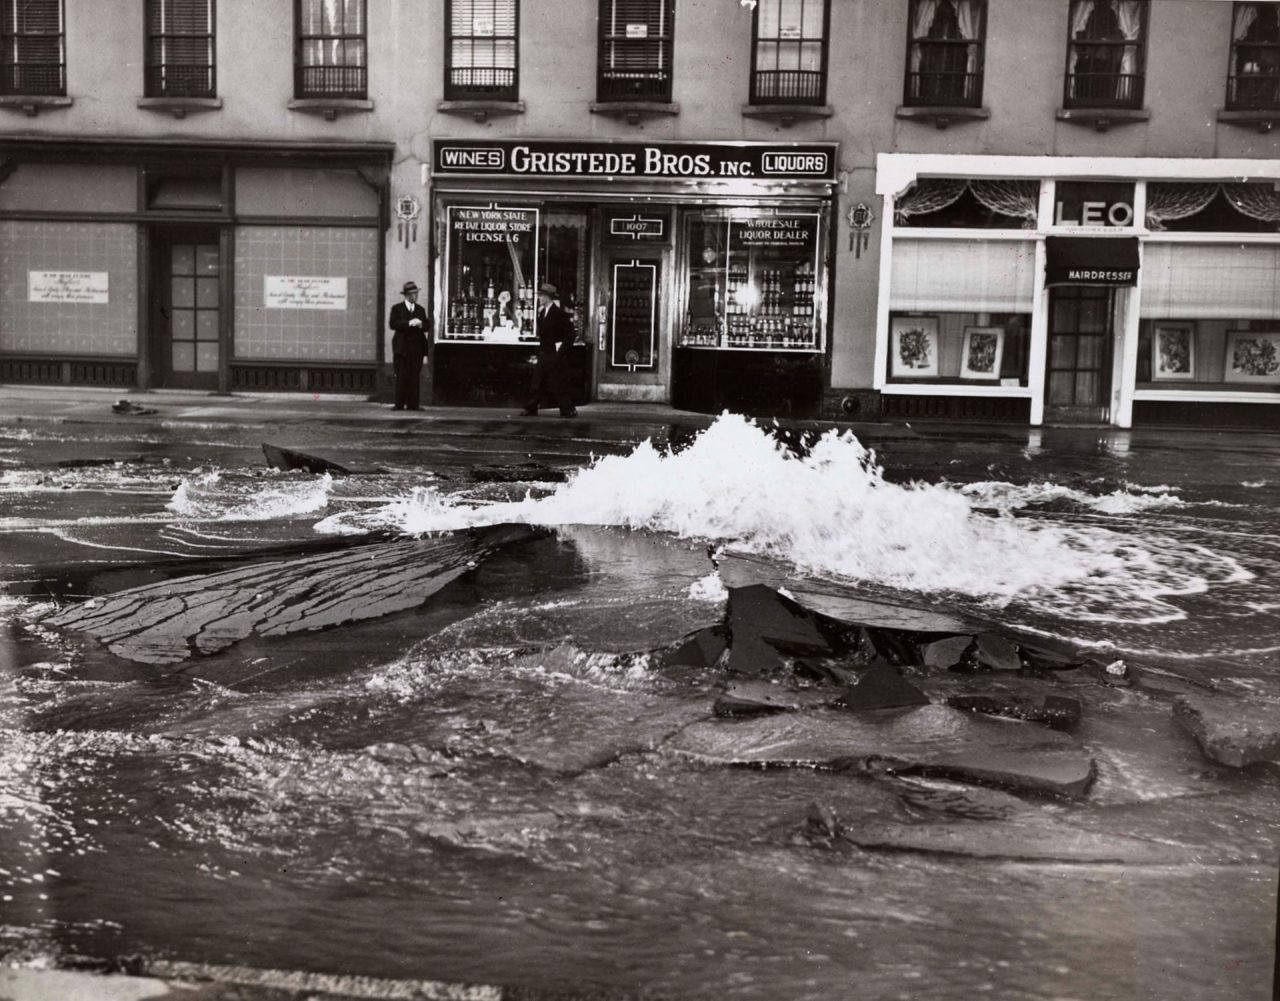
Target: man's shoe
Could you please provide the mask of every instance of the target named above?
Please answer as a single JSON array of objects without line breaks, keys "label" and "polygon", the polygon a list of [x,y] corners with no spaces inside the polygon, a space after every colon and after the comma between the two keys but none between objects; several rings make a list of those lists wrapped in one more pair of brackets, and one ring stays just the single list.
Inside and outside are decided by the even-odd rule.
[{"label": "man's shoe", "polygon": [[562,418],[573,418],[578,416],[577,408],[573,408],[566,412],[562,412],[558,415]]},{"label": "man's shoe", "polygon": [[407,410],[412,411],[420,411],[422,407],[416,406],[411,406],[406,408]]},{"label": "man's shoe", "polygon": [[394,411],[401,411],[405,408],[401,405],[394,405],[391,409]]},{"label": "man's shoe", "polygon": [[531,408],[526,408],[520,412],[518,416],[524,417],[533,416],[538,416],[538,410]]}]

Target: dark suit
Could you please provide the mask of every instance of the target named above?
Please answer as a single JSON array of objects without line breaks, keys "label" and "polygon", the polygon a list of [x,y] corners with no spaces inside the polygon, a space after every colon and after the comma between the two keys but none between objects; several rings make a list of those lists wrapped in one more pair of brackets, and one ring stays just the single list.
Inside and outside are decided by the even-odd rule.
[{"label": "dark suit", "polygon": [[[405,301],[394,303],[390,311],[389,327],[394,332],[392,340],[393,363],[395,372],[395,408],[419,409],[419,390],[421,369],[427,352],[427,341],[426,332],[427,316],[424,306],[415,303],[411,311]],[[421,321],[421,326],[411,327],[408,322],[415,318]]]},{"label": "dark suit", "polygon": [[526,402],[526,411],[537,411],[544,397],[554,397],[562,415],[573,413],[572,395],[569,385],[569,358],[576,333],[570,317],[557,303],[552,302],[543,314],[540,310],[536,323],[539,348]]}]

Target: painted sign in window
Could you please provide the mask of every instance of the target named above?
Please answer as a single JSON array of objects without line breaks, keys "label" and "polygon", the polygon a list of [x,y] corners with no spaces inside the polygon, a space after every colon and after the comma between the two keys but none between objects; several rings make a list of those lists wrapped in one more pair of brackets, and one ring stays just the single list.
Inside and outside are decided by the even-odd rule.
[{"label": "painted sign in window", "polygon": [[272,276],[267,274],[264,278],[264,308],[295,309],[347,310],[347,277]]},{"label": "painted sign in window", "polygon": [[1055,185],[1054,225],[1066,227],[1121,228],[1134,226],[1134,183],[1127,182],[1059,181]]},{"label": "painted sign in window", "polygon": [[445,338],[503,343],[535,339],[534,320],[536,305],[539,209],[495,204],[484,206],[450,206],[447,213],[448,248]]},{"label": "painted sign in window", "polygon": [[109,302],[109,276],[107,272],[49,271],[28,271],[28,301],[33,302],[58,303],[85,303],[104,304]]}]

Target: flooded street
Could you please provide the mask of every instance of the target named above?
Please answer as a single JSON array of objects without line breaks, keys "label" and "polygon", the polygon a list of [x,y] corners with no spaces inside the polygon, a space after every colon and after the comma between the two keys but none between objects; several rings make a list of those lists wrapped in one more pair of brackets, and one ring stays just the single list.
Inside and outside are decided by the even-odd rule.
[{"label": "flooded street", "polygon": [[[883,425],[843,434],[781,434],[738,418],[554,420],[230,418],[213,405],[138,418],[0,421],[0,949],[15,963],[203,964],[518,988],[530,997],[1167,999],[1267,999],[1275,962],[1280,766],[1212,761],[1174,714],[1176,700],[1213,697],[1280,711],[1280,444],[1273,435],[1004,428],[982,432]],[[906,671],[931,704],[880,720],[876,738],[918,748],[976,724],[1011,734],[1037,727],[1054,751],[1091,760],[1088,791],[1065,797],[963,776],[959,767],[882,767],[905,754],[828,751],[849,712],[831,708],[729,720],[714,709],[729,680],[725,659],[671,653],[733,620],[732,598],[755,584],[831,619],[936,637],[994,630],[1078,660],[1003,684],[984,672]],[[1066,731],[951,708],[991,689],[1071,697],[1083,710]],[[348,467],[349,475],[271,469],[264,441]]]}]

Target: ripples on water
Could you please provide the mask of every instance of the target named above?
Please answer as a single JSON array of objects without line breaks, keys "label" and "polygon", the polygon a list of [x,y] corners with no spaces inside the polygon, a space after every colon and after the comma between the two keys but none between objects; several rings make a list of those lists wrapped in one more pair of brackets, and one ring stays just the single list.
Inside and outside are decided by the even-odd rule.
[{"label": "ripples on water", "polygon": [[[0,470],[1,532],[48,533],[72,552],[195,554],[279,537],[392,530],[416,535],[512,521],[562,527],[560,538],[486,564],[472,604],[449,617],[356,625],[279,645],[251,642],[164,676],[121,670],[102,681],[103,656],[38,626],[42,607],[11,599],[0,610],[21,636],[22,660],[0,691],[3,945],[30,955],[137,951],[217,962],[404,976],[751,998],[883,996],[1103,997],[1132,997],[1133,950],[1108,948],[1113,938],[1164,957],[1185,948],[1187,929],[1150,924],[1147,914],[1215,914],[1234,901],[1227,930],[1261,922],[1258,868],[1190,872],[1176,885],[1157,873],[880,856],[814,845],[796,835],[811,802],[824,801],[843,816],[902,820],[900,802],[872,785],[813,772],[706,769],[650,752],[667,733],[707,714],[715,673],[657,668],[645,651],[721,618],[725,593],[703,550],[750,554],[785,579],[978,612],[1022,627],[1167,660],[1220,658],[1232,666],[1274,667],[1280,595],[1273,484],[1257,477],[1225,497],[1195,495],[1162,483],[894,482],[853,436],[831,433],[798,458],[749,421],[727,415],[680,453],[645,445],[598,459],[564,484],[478,485],[418,472],[337,480],[240,468],[167,471],[140,464],[65,471]],[[1214,998],[1220,972],[1205,962],[1178,981]]]}]

